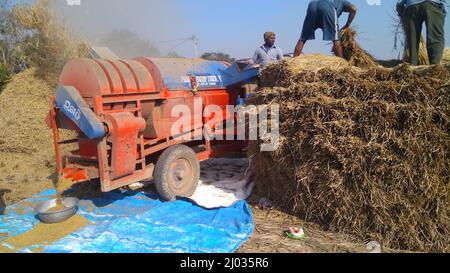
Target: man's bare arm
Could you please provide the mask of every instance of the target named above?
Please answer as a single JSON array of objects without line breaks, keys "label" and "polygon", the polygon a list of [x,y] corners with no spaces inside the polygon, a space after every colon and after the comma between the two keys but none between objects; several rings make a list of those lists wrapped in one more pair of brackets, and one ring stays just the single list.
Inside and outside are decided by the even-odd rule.
[{"label": "man's bare arm", "polygon": [[299,40],[295,48],[294,55],[294,57],[296,57],[300,56],[303,50],[304,46],[306,42],[307,41],[303,41]]},{"label": "man's bare arm", "polygon": [[355,5],[351,5],[349,13],[349,16],[346,24],[343,28],[343,29],[348,28],[350,27],[355,17],[356,17],[357,9]]}]

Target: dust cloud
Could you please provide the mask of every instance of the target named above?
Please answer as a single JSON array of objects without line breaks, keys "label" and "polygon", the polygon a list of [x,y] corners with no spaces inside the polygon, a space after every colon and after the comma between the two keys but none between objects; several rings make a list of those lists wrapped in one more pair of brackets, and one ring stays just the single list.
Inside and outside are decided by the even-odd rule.
[{"label": "dust cloud", "polygon": [[77,35],[85,39],[91,44],[97,46],[108,46],[120,56],[126,58],[138,56],[157,56],[166,55],[173,44],[164,42],[168,40],[175,40],[188,37],[192,35],[189,25],[188,15],[184,13],[175,1],[171,0],[162,1],[158,0],[86,0],[69,1],[73,4],[78,1],[81,5],[69,5],[67,0],[55,0],[55,8],[57,16]]}]

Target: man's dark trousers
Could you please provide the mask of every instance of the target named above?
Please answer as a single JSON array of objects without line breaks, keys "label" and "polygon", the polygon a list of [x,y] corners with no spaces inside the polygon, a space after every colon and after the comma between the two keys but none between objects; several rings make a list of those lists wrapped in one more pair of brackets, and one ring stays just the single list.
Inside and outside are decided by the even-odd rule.
[{"label": "man's dark trousers", "polygon": [[423,23],[425,22],[427,29],[427,48],[430,64],[439,64],[441,61],[445,44],[445,35],[444,31],[445,19],[445,15],[443,9],[437,4],[431,1],[427,1],[422,3],[411,6],[406,9],[406,25],[407,43],[409,50],[409,62],[413,65],[419,65],[419,57],[418,55]]}]

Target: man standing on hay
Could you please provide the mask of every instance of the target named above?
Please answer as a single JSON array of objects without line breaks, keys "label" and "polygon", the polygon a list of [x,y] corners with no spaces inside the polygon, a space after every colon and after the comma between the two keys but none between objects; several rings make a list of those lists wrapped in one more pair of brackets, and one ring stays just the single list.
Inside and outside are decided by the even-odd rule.
[{"label": "man standing on hay", "polygon": [[425,22],[427,29],[427,48],[430,64],[439,64],[442,58],[445,45],[445,33],[444,28],[447,9],[449,4],[448,0],[399,0],[397,6],[397,11],[405,26],[406,36],[406,43],[409,51],[408,62],[413,65],[419,65],[419,49],[423,23]]},{"label": "man standing on hay", "polygon": [[283,57],[283,53],[281,48],[276,46],[275,45],[276,38],[276,34],[272,32],[268,32],[264,33],[264,38],[265,44],[258,48],[255,53],[253,59],[254,64],[258,64],[262,67],[263,67],[270,63],[281,60]]},{"label": "man standing on hay", "polygon": [[343,57],[343,51],[340,39],[340,32],[338,19],[344,11],[350,13],[346,24],[343,29],[349,28],[356,15],[357,9],[355,5],[345,0],[312,0],[309,5],[302,32],[301,37],[298,42],[295,49],[294,57],[297,57],[301,55],[304,46],[308,40],[315,40],[315,31],[319,28],[323,30],[323,41],[333,41],[333,51],[337,57]]}]

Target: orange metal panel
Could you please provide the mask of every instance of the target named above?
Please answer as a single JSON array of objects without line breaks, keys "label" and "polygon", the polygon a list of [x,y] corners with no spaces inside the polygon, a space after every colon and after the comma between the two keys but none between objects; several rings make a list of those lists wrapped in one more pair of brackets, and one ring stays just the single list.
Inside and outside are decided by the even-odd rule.
[{"label": "orange metal panel", "polygon": [[127,66],[129,68],[133,75],[139,92],[155,92],[156,90],[154,81],[149,71],[140,63],[134,60],[121,60],[121,62]]},{"label": "orange metal panel", "polygon": [[164,90],[164,84],[162,76],[159,70],[156,65],[147,58],[141,57],[136,59],[135,60],[140,63],[148,70],[152,77],[154,81],[155,87],[157,92],[163,92]]},{"label": "orange metal panel", "polygon": [[107,192],[136,183],[142,181],[151,179],[153,176],[154,169],[154,165],[149,165],[145,170],[141,170],[137,171],[131,175],[124,177],[122,177],[112,181],[102,181],[102,192]]},{"label": "orange metal panel", "polygon": [[112,94],[123,94],[124,92],[124,88],[120,75],[113,65],[105,60],[102,60],[98,59],[96,60],[95,60],[103,70],[109,82],[111,95]]},{"label": "orange metal panel", "polygon": [[109,61],[116,69],[119,72],[121,80],[123,84],[124,88],[124,93],[127,94],[131,93],[135,93],[138,91],[138,87],[135,79],[132,72],[126,64],[119,60],[109,60]]},{"label": "orange metal panel", "polygon": [[94,97],[98,95],[107,95],[111,94],[110,90],[111,90],[109,82],[103,70],[95,61],[89,59],[81,58],[70,60],[67,64],[66,64],[60,76],[59,82],[61,85],[72,86],[76,88],[80,92],[81,96],[85,97],[90,98]]},{"label": "orange metal panel", "polygon": [[82,182],[90,180],[86,169],[70,168],[65,168],[63,172],[63,178],[66,179],[70,179],[74,181],[75,182]]},{"label": "orange metal panel", "polygon": [[97,149],[97,141],[95,140],[84,139],[80,138],[78,141],[79,147],[79,155],[83,157],[97,158],[98,154]]},{"label": "orange metal panel", "polygon": [[138,136],[139,132],[145,128],[145,122],[143,119],[137,118],[132,114],[128,112],[124,112],[122,113],[116,113],[106,114],[105,118],[109,128],[109,134],[112,145],[111,158],[112,177],[116,179],[122,177],[133,174],[136,168]]}]

